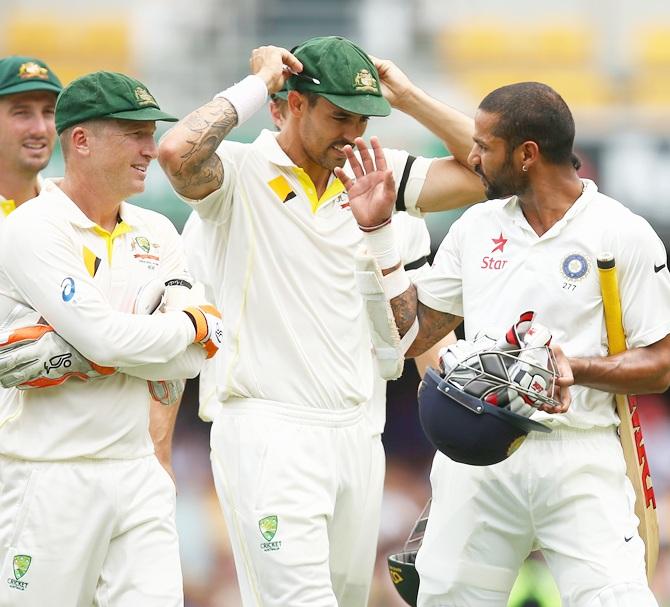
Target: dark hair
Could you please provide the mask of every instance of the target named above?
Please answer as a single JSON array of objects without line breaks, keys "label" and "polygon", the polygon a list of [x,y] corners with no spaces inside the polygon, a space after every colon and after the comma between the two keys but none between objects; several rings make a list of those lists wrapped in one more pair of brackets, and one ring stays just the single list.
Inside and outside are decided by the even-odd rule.
[{"label": "dark hair", "polygon": [[501,87],[488,94],[479,105],[480,110],[497,115],[498,121],[494,129],[494,135],[504,139],[510,151],[525,141],[535,141],[544,159],[553,164],[562,164],[573,163],[573,147],[575,132],[574,120],[568,106],[559,94],[549,86],[536,82],[522,82]]}]

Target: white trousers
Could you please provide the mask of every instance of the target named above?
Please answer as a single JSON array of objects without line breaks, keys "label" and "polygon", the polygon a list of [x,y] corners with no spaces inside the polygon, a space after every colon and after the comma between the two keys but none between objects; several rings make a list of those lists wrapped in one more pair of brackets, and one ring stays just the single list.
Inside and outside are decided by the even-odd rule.
[{"label": "white trousers", "polygon": [[77,460],[58,462],[36,462],[0,457],[0,607],[181,607],[183,603],[182,580],[175,520],[175,488],[172,480],[153,455],[131,460]]},{"label": "white trousers", "polygon": [[373,574],[384,476],[384,455],[379,435],[374,435],[360,408],[337,411],[327,411],[253,399],[228,400],[213,422],[211,440],[213,473],[218,494],[230,534],[243,603],[247,607],[365,607]]},{"label": "white trousers", "polygon": [[518,452],[499,464],[487,467],[475,467],[456,463],[437,452],[431,474],[433,501],[425,535],[416,563],[421,578],[418,607],[504,607],[520,566],[531,550],[541,548],[559,589],[564,607],[657,607],[656,602],[647,585],[644,560],[644,545],[637,531],[638,520],[634,513],[634,492],[626,476],[623,455],[615,429],[585,430],[557,429],[551,434],[531,433]]}]

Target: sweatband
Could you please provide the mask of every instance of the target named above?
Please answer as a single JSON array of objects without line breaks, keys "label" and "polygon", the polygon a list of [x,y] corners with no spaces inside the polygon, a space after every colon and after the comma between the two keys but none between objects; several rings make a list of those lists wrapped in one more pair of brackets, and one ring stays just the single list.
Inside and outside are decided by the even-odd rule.
[{"label": "sweatband", "polygon": [[396,246],[393,228],[391,222],[383,227],[372,232],[364,232],[364,241],[367,252],[375,258],[382,270],[392,268],[400,263],[400,256]]},{"label": "sweatband", "polygon": [[268,95],[268,90],[264,80],[260,77],[256,75],[249,75],[239,82],[215,95],[214,99],[222,97],[228,100],[235,110],[237,114],[237,126],[240,126],[261,108],[265,105]]},{"label": "sweatband", "polygon": [[385,294],[389,301],[406,291],[410,286],[410,281],[403,267],[401,266],[382,277],[382,284]]}]

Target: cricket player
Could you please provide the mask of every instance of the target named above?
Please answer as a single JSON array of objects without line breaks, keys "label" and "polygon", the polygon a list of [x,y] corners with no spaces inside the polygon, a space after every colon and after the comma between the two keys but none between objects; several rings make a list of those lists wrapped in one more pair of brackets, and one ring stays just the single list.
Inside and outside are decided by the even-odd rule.
[{"label": "cricket player", "polygon": [[0,224],[14,210],[24,202],[36,196],[40,190],[41,180],[39,173],[49,162],[56,138],[54,115],[56,100],[62,86],[56,74],[40,59],[21,56],[11,56],[0,59]]},{"label": "cricket player", "polygon": [[[474,141],[469,161],[481,178],[491,201],[468,210],[454,225],[440,247],[430,272],[410,284],[399,264],[397,252],[387,256],[381,267],[401,335],[418,323],[418,333],[407,354],[419,353],[465,319],[468,340],[480,332],[495,337],[505,331],[521,310],[535,310],[539,321],[552,330],[559,369],[560,405],[536,412],[533,417],[554,428],[551,434],[531,432],[517,452],[497,465],[478,467],[459,464],[437,452],[431,475],[434,502],[416,565],[421,579],[418,606],[504,606],[519,568],[531,549],[541,548],[559,588],[564,605],[584,607],[656,606],[645,575],[644,546],[638,533],[633,489],[626,475],[613,393],[663,392],[670,383],[670,283],[664,246],[647,222],[616,201],[600,193],[592,181],[579,179],[571,159],[574,134],[572,114],[562,98],[547,85],[530,82],[501,87],[483,99],[476,114]],[[362,166],[346,147],[356,181],[336,169],[348,192],[356,221],[364,227],[382,225],[393,209],[393,177],[377,141],[373,142],[375,161],[359,139]],[[623,318],[630,350],[607,358],[607,342],[595,259],[601,251],[612,251],[619,267]],[[369,232],[391,250],[393,234],[385,227]]]},{"label": "cricket player", "polygon": [[[48,65],[38,58],[21,56],[11,56],[0,59],[0,223],[22,203],[40,194],[42,179],[39,172],[47,166],[54,148],[56,134],[54,114],[57,95],[62,88],[61,82]],[[160,402],[152,400],[150,414],[150,431],[159,460],[173,477],[171,455],[171,442],[178,406],[166,407]],[[179,382],[148,382],[149,387],[155,392],[160,391],[160,398],[166,399],[165,388],[177,389]],[[36,344],[36,349],[44,350],[43,344]],[[29,356],[39,356],[40,352],[32,352]]]},{"label": "cricket player", "polygon": [[[398,209],[424,209],[463,205],[483,198],[481,186],[465,162],[472,132],[470,119],[426,96],[389,62],[380,63],[382,75],[367,55],[347,39],[330,37],[310,39],[292,52],[267,46],[253,51],[250,75],[189,115],[162,138],[158,158],[177,192],[192,204],[208,231],[201,244],[210,258],[217,305],[225,307],[223,359],[216,366],[216,396],[219,405],[213,422],[211,443],[214,478],[231,537],[244,605],[274,606],[309,605],[314,607],[365,606],[371,581],[378,524],[376,503],[383,477],[383,450],[377,433],[371,426],[362,406],[371,399],[374,370],[368,322],[354,278],[355,254],[363,238],[350,212],[347,197],[332,169],[345,163],[342,147],[364,132],[369,116],[386,116],[391,109],[381,90],[386,85],[390,101],[428,126],[443,139],[455,157],[432,161],[389,150],[398,183]],[[288,82],[288,114],[279,134],[265,131],[250,145],[224,141],[227,134],[265,104],[268,94],[278,91]]]},{"label": "cricket player", "polygon": [[[149,395],[146,381],[196,376],[206,357],[218,348],[218,312],[207,306],[186,304],[189,295],[165,288],[165,282],[175,278],[185,281],[185,261],[177,232],[166,217],[124,202],[124,198],[143,191],[147,168],[158,152],[154,136],[155,120],[177,120],[162,110],[142,83],[118,73],[96,72],[73,81],[59,96],[54,119],[64,152],[65,174],[61,180],[46,180],[39,196],[21,205],[0,226],[0,343],[20,346],[25,333],[13,330],[13,318],[21,318],[25,310],[37,317],[33,329],[45,336],[57,334],[73,349],[48,359],[43,376],[31,384],[0,391],[0,605],[42,607],[46,605],[177,606],[184,604],[174,515],[175,489],[172,480],[155,457],[149,430]],[[151,315],[132,313],[152,310],[156,282],[163,285],[165,313]]]}]

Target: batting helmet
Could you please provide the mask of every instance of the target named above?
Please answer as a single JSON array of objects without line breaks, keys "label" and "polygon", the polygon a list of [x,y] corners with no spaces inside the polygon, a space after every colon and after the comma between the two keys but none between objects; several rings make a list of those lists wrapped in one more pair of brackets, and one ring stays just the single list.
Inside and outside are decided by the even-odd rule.
[{"label": "batting helmet", "polygon": [[418,550],[421,545],[427,523],[431,500],[429,500],[413,527],[407,540],[404,545],[402,552],[388,556],[387,561],[389,573],[396,589],[405,602],[412,607],[416,607],[419,585],[419,575],[415,568],[415,563]]},{"label": "batting helmet", "polygon": [[[547,426],[511,411],[507,408],[490,404],[472,393],[484,384],[491,388],[491,380],[486,377],[491,375],[483,370],[478,380],[462,387],[442,377],[433,369],[428,369],[419,387],[418,395],[420,420],[423,430],[433,446],[453,460],[462,463],[481,466],[496,464],[510,456],[523,443],[529,431],[552,432]],[[502,353],[492,352],[477,355],[490,370],[492,359],[487,354],[503,355]],[[505,376],[498,385],[510,383]]]}]

